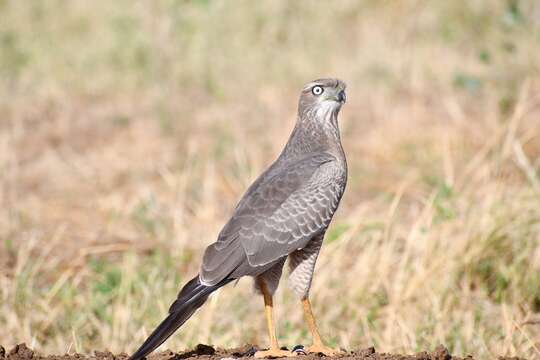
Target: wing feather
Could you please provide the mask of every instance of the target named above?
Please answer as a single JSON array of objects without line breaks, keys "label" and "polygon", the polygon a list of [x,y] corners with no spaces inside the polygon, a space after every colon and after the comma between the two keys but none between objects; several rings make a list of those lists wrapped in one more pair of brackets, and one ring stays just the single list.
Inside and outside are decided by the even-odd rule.
[{"label": "wing feather", "polygon": [[318,171],[306,184],[292,194],[269,218],[261,219],[252,229],[245,229],[241,238],[250,266],[263,266],[306,246],[312,238],[324,232],[330,223],[333,214],[337,208],[338,204],[335,200],[335,193],[339,198],[343,191],[342,187],[333,185],[335,182],[330,179],[316,179]]},{"label": "wing feather", "polygon": [[237,206],[233,215],[220,233],[216,242],[208,247],[203,258],[201,270],[201,278],[207,285],[221,281],[221,276],[230,274],[234,270],[247,262],[252,267],[260,267],[271,263],[306,245],[313,236],[325,230],[337,205],[334,199],[341,196],[342,189],[335,185],[336,180],[325,175],[336,159],[333,155],[326,153],[316,153],[286,164],[275,164],[259,177],[248,190]]}]

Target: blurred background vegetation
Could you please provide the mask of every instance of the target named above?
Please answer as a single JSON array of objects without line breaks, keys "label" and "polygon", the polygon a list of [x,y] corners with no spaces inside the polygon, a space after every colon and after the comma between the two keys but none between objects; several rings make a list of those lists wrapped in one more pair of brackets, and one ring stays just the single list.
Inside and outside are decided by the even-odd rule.
[{"label": "blurred background vegetation", "polygon": [[[293,126],[299,90],[306,81],[331,75],[348,82],[348,100],[340,119],[350,172],[349,185],[318,262],[312,300],[324,335],[343,348],[375,346],[379,351],[410,352],[429,349],[442,342],[458,355],[472,354],[482,359],[502,355],[540,356],[540,4],[536,1],[296,1],[88,1],[78,0],[22,1],[0,0],[0,340],[8,348],[22,341],[48,354],[105,349],[132,352],[165,314],[181,283],[196,274],[203,249],[215,238],[242,192],[279,152]],[[215,297],[165,345],[177,351],[201,342],[233,347],[246,342],[267,345],[261,299],[252,298],[250,281],[244,280]],[[276,300],[280,340],[287,346],[310,341],[296,298],[282,285]]]}]

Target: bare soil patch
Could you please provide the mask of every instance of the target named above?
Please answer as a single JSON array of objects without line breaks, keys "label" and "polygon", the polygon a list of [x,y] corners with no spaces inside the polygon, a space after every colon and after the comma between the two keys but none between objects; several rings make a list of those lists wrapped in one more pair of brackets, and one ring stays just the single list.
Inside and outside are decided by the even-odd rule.
[{"label": "bare soil patch", "polygon": [[[213,360],[254,359],[253,355],[257,349],[257,347],[250,345],[232,349],[215,348],[208,345],[199,344],[194,349],[177,353],[169,350],[161,352],[155,352],[147,357],[148,360],[177,360],[190,359]],[[397,354],[379,353],[372,347],[360,350],[348,351],[338,356],[332,357],[338,359],[373,360],[474,360],[473,356],[469,355],[464,358],[452,356],[446,347],[440,345],[432,352],[425,351],[410,355],[402,354]],[[114,354],[108,351],[96,351],[91,355],[85,355],[76,353],[59,355],[44,355],[34,351],[26,346],[26,344],[19,344],[9,351],[6,351],[0,344],[0,359],[13,360],[123,360],[127,360],[128,356],[126,353]],[[298,359],[317,359],[323,357],[322,354],[299,355]],[[514,357],[507,357],[499,356],[497,360],[521,360],[524,358]]]}]

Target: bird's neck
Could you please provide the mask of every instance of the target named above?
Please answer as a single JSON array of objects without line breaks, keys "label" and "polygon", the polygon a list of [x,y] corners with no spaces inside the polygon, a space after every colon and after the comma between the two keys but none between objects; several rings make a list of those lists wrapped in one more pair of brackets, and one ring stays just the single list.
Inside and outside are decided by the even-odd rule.
[{"label": "bird's neck", "polygon": [[338,121],[337,117],[340,109],[332,109],[325,111],[318,110],[308,111],[299,115],[294,129],[281,155],[287,158],[300,156],[311,153],[323,151],[331,153],[339,158],[344,157],[343,149],[341,143]]}]

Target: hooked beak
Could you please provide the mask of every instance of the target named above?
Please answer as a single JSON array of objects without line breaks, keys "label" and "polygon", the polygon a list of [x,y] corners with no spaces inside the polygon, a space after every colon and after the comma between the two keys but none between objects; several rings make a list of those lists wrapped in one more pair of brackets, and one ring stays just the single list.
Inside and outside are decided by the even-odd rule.
[{"label": "hooked beak", "polygon": [[346,94],[344,90],[339,90],[339,91],[332,94],[329,94],[326,98],[325,96],[324,100],[329,100],[334,101],[340,104],[341,105],[345,103],[346,101]]},{"label": "hooked beak", "polygon": [[344,103],[346,102],[346,94],[344,90],[342,90],[338,93],[337,97],[337,101],[338,101],[343,104]]}]

